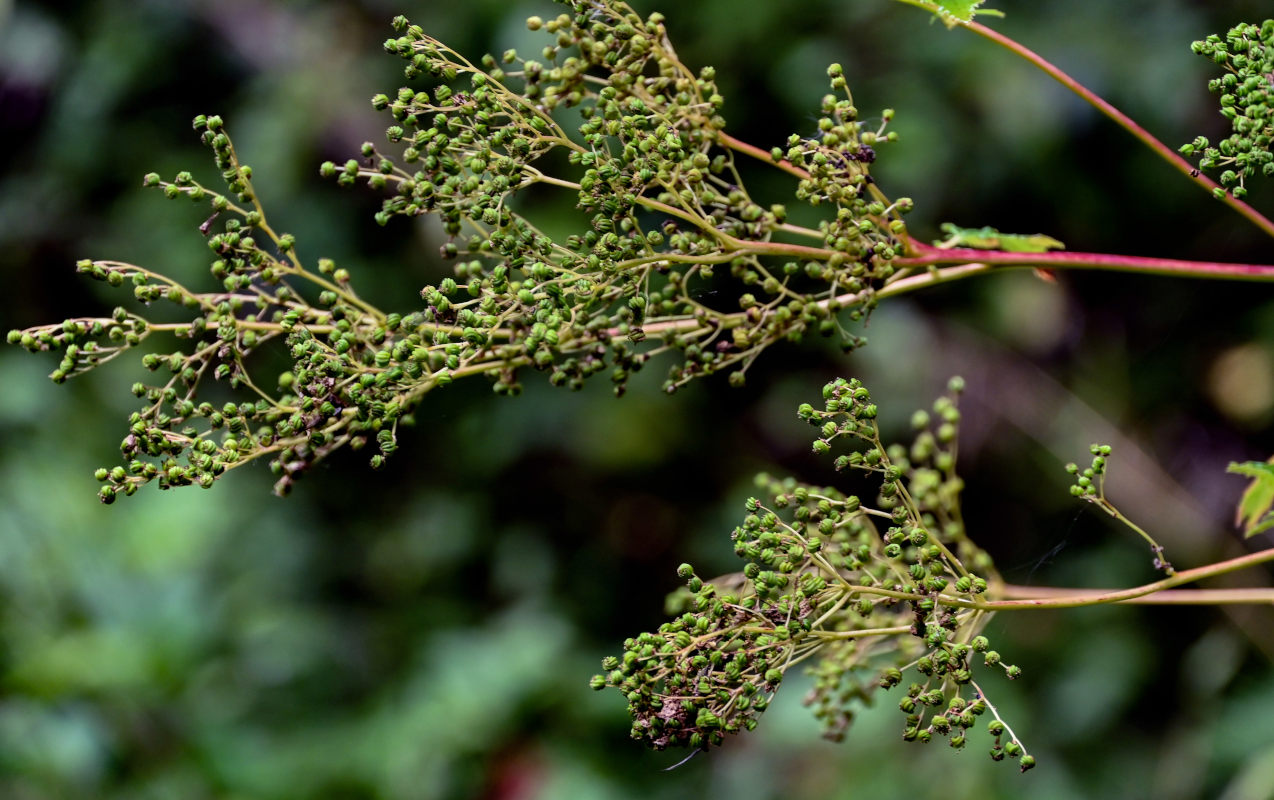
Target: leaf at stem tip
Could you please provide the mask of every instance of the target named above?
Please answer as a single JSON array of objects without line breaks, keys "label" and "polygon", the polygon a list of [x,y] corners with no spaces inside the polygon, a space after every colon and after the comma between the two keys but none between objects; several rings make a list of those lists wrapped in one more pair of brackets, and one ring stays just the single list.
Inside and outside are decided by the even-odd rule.
[{"label": "leaf at stem tip", "polygon": [[1274,463],[1266,462],[1231,462],[1226,471],[1253,478],[1252,482],[1245,491],[1236,510],[1236,524],[1244,528],[1245,537],[1251,537],[1274,527],[1274,512],[1270,511],[1274,503]]},{"label": "leaf at stem tip", "polygon": [[940,0],[933,3],[935,13],[941,18],[948,28],[954,27],[958,23],[966,23],[971,22],[975,14],[986,14],[1003,17],[1003,12],[989,9],[979,9],[985,0]]}]

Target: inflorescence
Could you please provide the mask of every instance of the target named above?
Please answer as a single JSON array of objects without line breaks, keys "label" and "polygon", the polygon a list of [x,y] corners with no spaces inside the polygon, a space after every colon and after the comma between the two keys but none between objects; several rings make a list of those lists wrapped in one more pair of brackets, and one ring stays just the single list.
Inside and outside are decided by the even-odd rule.
[{"label": "inflorescence", "polygon": [[[212,152],[226,192],[208,188],[189,173],[144,176],[144,186],[210,206],[204,224],[215,287],[199,292],[148,268],[115,261],[79,261],[76,271],[132,292],[142,305],[165,301],[188,312],[184,322],[156,322],[128,309],[8,333],[7,341],[33,352],[62,352],[51,378],[61,384],[160,334],[178,339],[177,350],[143,354],[142,365],[158,377],[131,387],[143,405],[130,416],[119,465],[96,470],[105,504],[146,484],[211,487],[228,470],[265,457],[282,495],[313,465],[339,449],[375,446],[370,465],[381,467],[427,393],[465,376],[486,375],[498,394],[517,395],[527,369],[544,373],[551,384],[578,389],[593,374],[608,373],[618,396],[651,357],[669,355],[665,392],[722,371],[736,387],[765,348],[816,331],[852,350],[865,341],[849,330],[905,277],[924,277],[903,220],[912,200],[888,198],[869,174],[894,112],[885,108],[875,128],[861,122],[842,69],[833,63],[814,129],[766,152],[728,135],[712,67],[692,70],[677,57],[659,13],[643,17],[619,0],[560,0],[571,12],[526,22],[548,42],[533,58],[511,50],[473,63],[400,16],[384,49],[406,60],[405,76],[429,85],[375,96],[371,105],[393,117],[385,133],[393,153],[366,142],[359,158],[321,164],[321,175],[387,193],[376,221],[435,216],[445,236],[439,252],[453,274],[420,290],[419,304],[389,313],[358,296],[348,267],[301,259],[294,236],[274,230],[220,117],[200,115],[193,125]],[[873,500],[763,475],[732,538],[743,571],[707,582],[682,564],[678,615],[658,629],[627,640],[591,686],[622,691],[633,718],[631,735],[652,747],[710,748],[730,733],[753,729],[791,668],[807,663],[815,682],[807,699],[830,739],[843,739],[858,706],[876,691],[902,687],[903,739],[964,747],[969,730],[986,727],[992,759],[1014,758],[1024,772],[1035,763],[974,678],[984,671],[1018,677],[983,634],[1001,579],[963,527],[956,460],[959,378],[929,412],[916,412],[911,447],[882,444],[871,394],[855,379],[826,384],[821,408],[802,404],[798,416],[820,430],[812,449],[822,456],[853,442],[833,460],[837,470],[859,470],[879,482]],[[1218,192],[1243,197],[1248,176],[1274,173],[1274,19],[1193,44],[1229,72],[1210,83],[1234,132],[1214,148],[1202,136],[1180,150],[1222,170]],[[792,224],[783,204],[764,204],[748,193],[739,154],[793,177],[795,198],[822,213],[814,228]],[[1175,574],[1161,547],[1105,498],[1108,445],[1093,445],[1091,466],[1070,465],[1074,494],[1129,526],[1150,543],[1156,569]],[[579,213],[577,232],[557,240],[542,230],[526,197],[530,188],[565,192]],[[1042,254],[1061,245],[1051,238],[947,227],[950,245]],[[979,3],[922,3],[948,22],[971,19]],[[254,354],[266,347],[285,355],[286,367],[272,369]]]},{"label": "inflorescence", "polygon": [[[394,118],[386,134],[397,156],[365,143],[360,158],[321,165],[322,175],[390,192],[376,220],[436,215],[447,237],[440,252],[455,274],[420,290],[421,306],[391,314],[358,297],[348,267],[301,260],[294,236],[274,231],[219,116],[200,116],[195,123],[229,190],[217,192],[183,171],[170,180],[147,174],[144,185],[211,206],[200,232],[208,237],[218,288],[200,292],[142,267],[112,261],[81,261],[77,270],[115,286],[131,283],[138,302],[169,301],[193,314],[187,323],[156,323],[121,307],[108,318],[76,318],[7,335],[10,344],[65,354],[51,377],[59,382],[93,368],[162,331],[185,345],[169,353],[146,353],[142,364],[162,377],[132,386],[144,406],[130,417],[121,465],[97,471],[104,503],[156,479],[161,487],[212,485],[227,469],[268,458],[281,495],[313,464],[339,449],[375,443],[374,468],[396,451],[398,426],[410,424],[424,394],[464,376],[485,374],[498,394],[517,395],[524,370],[543,371],[551,384],[579,388],[592,374],[607,373],[621,395],[630,376],[658,354],[676,355],[663,388],[670,392],[698,377],[725,371],[732,386],[743,384],[748,367],[770,344],[816,331],[854,349],[864,341],[843,326],[874,309],[878,288],[903,274],[891,262],[902,253],[909,199],[888,200],[869,175],[877,147],[895,137],[883,127],[863,127],[839,65],[829,68],[830,85],[813,136],[796,135],[769,154],[727,136],[712,67],[692,71],[676,57],[659,13],[643,18],[622,2],[570,0],[571,13],[527,22],[549,40],[535,59],[510,51],[472,63],[399,16],[385,48],[407,61],[405,75],[433,85],[374,97],[371,103]],[[796,198],[827,212],[816,229],[789,224],[782,204],[761,205],[750,196],[734,160],[742,152],[796,178]],[[521,199],[533,185],[569,192],[582,216],[579,232],[558,242],[538,228]],[[286,352],[290,367],[266,376],[251,355],[266,346]],[[201,384],[208,375],[239,392],[237,401],[210,402]],[[565,156],[564,175],[544,172],[554,150]],[[583,120],[573,131],[561,119]],[[734,298],[714,305],[708,295]]]},{"label": "inflorescence", "polygon": [[858,706],[876,690],[905,686],[898,707],[904,715],[903,739],[920,742],[944,738],[952,748],[964,748],[968,732],[982,724],[993,738],[990,756],[997,761],[1012,756],[1024,771],[1035,764],[975,680],[975,668],[1017,678],[1021,668],[1004,662],[981,632],[991,616],[982,599],[998,578],[988,556],[968,539],[960,513],[961,482],[955,471],[959,379],[952,379],[950,395],[912,417],[917,434],[911,447],[882,445],[871,396],[859,381],[839,379],[825,386],[823,408],[802,404],[798,415],[820,431],[813,451],[827,455],[844,439],[859,447],[835,457],[835,468],[866,472],[880,482],[874,505],[838,491],[760,476],[757,485],[770,500],[747,499],[747,516],[731,535],[736,555],[745,561],[741,582],[730,578],[704,581],[688,563],[677,570],[690,594],[677,599],[684,611],[660,628],[625,641],[623,654],[603,659],[604,673],[591,679],[594,689],[616,688],[626,696],[633,719],[631,735],[654,748],[685,747],[706,749],[723,741],[725,734],[754,729],[790,668],[809,662],[815,685],[806,699],[831,739],[842,740]]},{"label": "inflorescence", "polygon": [[1153,567],[1170,576],[1175,574],[1175,570],[1164,554],[1164,548],[1149,534],[1129,519],[1106,497],[1105,486],[1109,456],[1112,452],[1112,446],[1103,444],[1092,444],[1089,451],[1093,457],[1090,466],[1082,469],[1075,463],[1069,463],[1064,467],[1068,473],[1075,477],[1075,483],[1069,488],[1072,495],[1094,505],[1135,532],[1145,540],[1150,547],[1153,557]]},{"label": "inflorescence", "polygon": [[1245,23],[1233,27],[1224,38],[1215,34],[1191,44],[1193,52],[1211,59],[1228,71],[1223,77],[1209,80],[1208,89],[1220,94],[1221,114],[1230,121],[1232,133],[1213,147],[1203,135],[1181,148],[1180,152],[1188,157],[1198,155],[1200,169],[1222,168],[1219,180],[1222,188],[1216,190],[1222,197],[1227,189],[1235,198],[1243,198],[1247,192],[1245,180],[1259,173],[1266,176],[1274,175],[1274,152],[1270,149],[1274,134],[1274,18],[1257,25]]}]

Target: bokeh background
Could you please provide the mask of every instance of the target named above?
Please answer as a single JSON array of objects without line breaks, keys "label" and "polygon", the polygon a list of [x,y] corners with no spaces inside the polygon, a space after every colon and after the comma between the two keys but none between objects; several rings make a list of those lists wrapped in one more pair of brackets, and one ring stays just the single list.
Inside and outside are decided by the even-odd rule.
[{"label": "bokeh background", "polygon": [[[108,508],[97,503],[92,469],[113,462],[141,365],[128,357],[59,388],[44,379],[54,359],[0,349],[0,796],[7,798],[851,798],[1268,798],[1274,795],[1274,619],[1269,610],[1109,608],[997,617],[989,632],[1025,677],[989,690],[1041,762],[1028,776],[986,759],[981,736],[964,753],[902,744],[895,696],[883,695],[840,746],[822,741],[792,679],[755,733],[668,772],[680,754],[647,752],[629,741],[622,698],[588,690],[587,679],[626,636],[657,626],[681,560],[708,575],[735,569],[727,536],[760,468],[830,482],[793,410],[835,375],[861,376],[874,391],[886,428],[896,432],[958,372],[968,380],[962,453],[970,528],[1014,583],[1120,587],[1153,579],[1143,545],[1067,495],[1064,465],[1099,440],[1116,446],[1110,492],[1123,509],[1162,539],[1179,568],[1238,554],[1269,540],[1240,541],[1231,521],[1242,483],[1224,465],[1274,453],[1274,303],[1264,286],[1070,272],[1051,285],[1022,270],[887,302],[869,322],[869,346],[847,358],[818,342],[774,348],[737,391],[711,379],[665,398],[656,364],[617,402],[603,381],[573,395],[528,376],[525,395],[502,400],[477,380],[429,396],[388,470],[373,474],[359,454],[336,457],[278,500],[265,467],[235,471],[212,491],[145,492]],[[353,270],[358,287],[386,308],[410,309],[419,286],[441,274],[429,226],[373,223],[378,197],[320,179],[317,164],[346,158],[389,124],[367,101],[402,84],[399,61],[379,49],[397,12],[469,54],[539,47],[521,21],[557,8],[523,0],[115,0],[0,3],[0,327],[7,329],[106,311],[129,298],[72,274],[77,257],[127,259],[208,286],[200,209],[139,188],[143,172],[216,174],[188,124],[196,113],[223,114],[278,228],[295,232],[304,258],[331,257]],[[875,175],[890,195],[916,197],[913,231],[936,238],[939,222],[1050,234],[1081,250],[1269,263],[1270,242],[1047,78],[972,34],[947,31],[916,10],[882,0],[693,1],[636,0],[639,11],[662,10],[685,62],[717,65],[732,133],[766,147],[813,128],[828,61],[843,62],[860,109],[896,108],[901,143],[882,151]],[[1188,52],[1189,41],[1270,12],[1265,1],[1000,2],[1008,17],[990,23],[1035,48],[1173,144],[1224,130],[1204,86],[1213,66]],[[545,206],[560,227],[572,224],[570,205]],[[775,180],[758,186],[783,202],[791,188]],[[1260,187],[1252,203],[1274,210],[1274,192]]]}]

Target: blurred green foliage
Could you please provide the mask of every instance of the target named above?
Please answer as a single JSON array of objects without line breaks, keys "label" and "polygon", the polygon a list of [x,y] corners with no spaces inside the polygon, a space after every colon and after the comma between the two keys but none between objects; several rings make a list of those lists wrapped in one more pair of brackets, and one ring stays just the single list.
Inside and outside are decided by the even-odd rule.
[{"label": "blurred green foliage", "polygon": [[[1271,453],[1274,304],[1251,286],[1074,273],[1053,286],[1013,272],[887,304],[866,329],[872,344],[848,360],[812,345],[768,352],[740,392],[711,380],[666,399],[647,373],[617,402],[598,384],[575,396],[535,382],[515,401],[463,384],[432,395],[389,470],[372,474],[361,457],[337,458],[278,501],[263,469],[231,475],[210,493],[151,491],[111,509],[97,504],[91,470],[113,456],[140,367],[129,358],[59,388],[41,377],[54,366],[11,348],[0,354],[0,795],[15,798],[518,798],[803,797],[1268,798],[1274,791],[1274,623],[1267,611],[1110,608],[996,619],[991,626],[1026,673],[998,701],[1041,762],[1026,778],[973,756],[902,744],[893,710],[865,714],[843,746],[823,742],[791,685],[755,733],[667,774],[679,755],[649,753],[629,741],[619,698],[589,692],[586,679],[622,638],[655,625],[678,562],[734,570],[727,536],[759,467],[829,481],[793,411],[834,374],[862,376],[882,403],[883,424],[899,426],[957,370],[969,380],[963,456],[970,528],[1015,583],[1122,586],[1149,579],[1143,551],[1069,498],[1062,468],[1093,440],[1112,441],[1128,461],[1113,468],[1111,491],[1183,568],[1238,551],[1230,516],[1243,484],[1223,467]],[[346,158],[384,126],[366,100],[401,84],[398,61],[379,52],[391,15],[402,12],[466,54],[529,44],[521,20],[551,4],[489,0],[401,7],[390,0],[103,0],[60,3],[0,2],[0,306],[5,329],[107,310],[122,298],[71,273],[76,257],[127,259],[198,282],[209,256],[196,229],[204,213],[139,189],[143,172],[213,171],[188,126],[195,113],[223,114],[273,216],[307,252],[355,268],[373,300],[400,307],[438,270],[429,226],[375,226],[371,192],[340,192],[316,175],[320,160]],[[1269,243],[1059,87],[991,46],[884,0],[793,0],[776,4],[702,0],[663,6],[684,61],[716,64],[732,133],[766,148],[813,125],[827,61],[842,61],[860,108],[897,107],[901,141],[875,171],[891,195],[916,197],[915,232],[943,223],[1049,233],[1078,250],[1268,262]],[[1189,41],[1269,12],[1257,1],[1004,2],[995,27],[1031,45],[1170,142],[1223,130],[1205,87],[1210,65],[1188,53]],[[1269,210],[1274,192],[1258,185],[1250,201]],[[791,188],[775,181],[766,188],[783,201]]]}]

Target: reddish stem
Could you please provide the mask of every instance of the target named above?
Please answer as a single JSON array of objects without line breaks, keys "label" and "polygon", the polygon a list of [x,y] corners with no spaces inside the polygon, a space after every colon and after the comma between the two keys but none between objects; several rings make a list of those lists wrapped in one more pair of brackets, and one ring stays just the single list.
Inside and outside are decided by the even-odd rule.
[{"label": "reddish stem", "polygon": [[1252,207],[1227,192],[1217,196],[1214,191],[1222,187],[1201,173],[1197,168],[1108,102],[1085,87],[1065,72],[1033,51],[1017,42],[977,22],[970,20],[959,24],[977,34],[1005,48],[1033,64],[1125,129],[1166,161],[1175,169],[1190,178],[1198,185],[1238,212],[1267,234],[1274,237],[1274,223]]},{"label": "reddish stem", "polygon": [[1274,280],[1274,266],[1197,261],[1084,252],[1054,251],[1043,253],[1025,253],[965,248],[940,249],[912,239],[908,244],[919,256],[895,258],[892,263],[898,267],[925,267],[976,262],[997,266],[1028,266],[1046,268],[1098,269],[1181,277],[1250,280]]},{"label": "reddish stem", "polygon": [[718,131],[718,141],[722,146],[748,155],[778,168],[801,179],[809,179],[809,173],[805,170],[794,165],[786,159],[782,159],[776,162],[770,152],[736,138],[722,131]]}]

